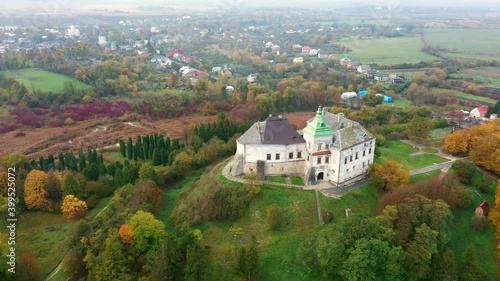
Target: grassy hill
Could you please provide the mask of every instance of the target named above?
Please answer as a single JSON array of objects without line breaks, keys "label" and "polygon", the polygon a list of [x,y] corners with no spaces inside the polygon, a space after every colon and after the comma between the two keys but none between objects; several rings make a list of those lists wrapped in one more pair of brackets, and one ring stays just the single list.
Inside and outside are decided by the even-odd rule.
[{"label": "grassy hill", "polygon": [[47,71],[39,69],[29,68],[31,69],[26,69],[3,71],[2,73],[9,77],[17,78],[16,79],[30,90],[32,89],[32,85],[36,90],[40,90],[46,92],[61,92],[64,87],[64,82],[72,82],[76,89],[84,89],[90,87],[88,85],[68,76]]}]

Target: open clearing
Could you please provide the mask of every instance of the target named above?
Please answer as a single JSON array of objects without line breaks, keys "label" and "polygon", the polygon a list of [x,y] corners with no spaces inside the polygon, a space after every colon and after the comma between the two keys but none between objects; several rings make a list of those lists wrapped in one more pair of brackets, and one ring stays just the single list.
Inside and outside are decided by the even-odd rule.
[{"label": "open clearing", "polygon": [[6,76],[15,78],[24,85],[31,91],[33,85],[36,90],[40,90],[46,92],[61,92],[64,87],[64,82],[72,82],[74,86],[78,89],[85,89],[89,87],[88,85],[68,76],[47,71],[39,69],[22,69],[18,70],[2,71]]},{"label": "open clearing", "polygon": [[392,160],[402,165],[405,169],[410,170],[419,169],[424,167],[433,165],[434,163],[438,164],[440,163],[447,162],[448,160],[435,155],[426,153],[414,156],[409,155],[420,150],[411,146],[407,144],[400,141],[394,141],[388,140],[386,142],[386,146],[379,147],[381,154],[380,158],[375,158],[375,162],[381,163]]},{"label": "open clearing", "polygon": [[496,29],[478,29],[456,28],[424,28],[424,39],[427,45],[434,47],[455,51],[471,53],[472,55],[480,53],[481,54],[487,54],[500,55],[498,47],[500,44],[500,30]]},{"label": "open clearing", "polygon": [[409,63],[429,62],[438,60],[440,59],[424,52],[420,51],[422,46],[420,39],[416,36],[412,37],[383,38],[369,39],[354,37],[339,42],[352,50],[351,57],[361,63],[366,64],[375,63],[379,65],[391,65]]},{"label": "open clearing", "polygon": [[455,78],[468,80],[470,79],[475,82],[483,83],[487,86],[500,87],[500,67],[482,67],[478,68],[462,69],[459,73],[453,73],[448,76]]}]

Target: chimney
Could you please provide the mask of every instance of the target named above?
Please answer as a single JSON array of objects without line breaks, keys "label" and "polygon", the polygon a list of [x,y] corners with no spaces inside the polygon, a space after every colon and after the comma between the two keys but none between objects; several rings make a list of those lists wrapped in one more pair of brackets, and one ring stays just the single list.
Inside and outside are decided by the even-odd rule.
[{"label": "chimney", "polygon": [[257,129],[259,133],[261,133],[260,126],[260,122],[257,121],[256,124]]},{"label": "chimney", "polygon": [[344,114],[342,113],[338,113],[337,116],[337,122],[340,123],[341,122],[343,117],[344,117]]},{"label": "chimney", "polygon": [[325,116],[325,115],[328,111],[328,107],[323,107],[323,116]]},{"label": "chimney", "polygon": [[269,113],[269,117],[272,117],[274,115],[270,114]]},{"label": "chimney", "polygon": [[281,114],[277,116],[279,117],[277,118],[282,119],[283,116]]}]

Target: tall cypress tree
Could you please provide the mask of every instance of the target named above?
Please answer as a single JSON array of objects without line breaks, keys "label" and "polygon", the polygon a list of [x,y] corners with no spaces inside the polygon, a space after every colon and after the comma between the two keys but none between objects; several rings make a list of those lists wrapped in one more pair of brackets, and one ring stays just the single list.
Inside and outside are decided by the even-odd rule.
[{"label": "tall cypress tree", "polygon": [[126,155],[126,148],[125,143],[121,138],[119,142],[120,147],[120,151],[123,158],[124,157],[125,159]]},{"label": "tall cypress tree", "polygon": [[[133,139],[129,138],[127,146],[127,153],[128,151],[127,157],[128,159],[132,159],[133,157],[133,145],[132,140]],[[137,143],[136,144],[137,146]]]}]

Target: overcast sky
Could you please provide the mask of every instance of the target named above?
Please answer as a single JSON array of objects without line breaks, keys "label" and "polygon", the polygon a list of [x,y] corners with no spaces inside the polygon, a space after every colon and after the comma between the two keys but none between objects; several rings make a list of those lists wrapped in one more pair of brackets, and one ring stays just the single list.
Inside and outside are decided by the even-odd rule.
[{"label": "overcast sky", "polygon": [[335,8],[336,3],[368,3],[372,5],[388,5],[393,6],[395,5],[402,6],[406,4],[425,5],[439,5],[454,6],[458,4],[463,5],[475,5],[479,2],[494,6],[500,6],[500,0],[482,0],[478,1],[462,0],[402,0],[342,0],[340,1],[324,0],[227,0],[135,0],[0,0],[5,4],[1,9],[8,8],[14,9],[21,8],[25,8],[38,9],[42,7],[48,11],[53,7],[69,7],[73,8],[89,6],[116,6],[125,5],[129,6],[146,5],[187,6],[205,6],[209,7],[240,6],[255,6],[294,7],[305,6],[312,7],[320,5],[319,7],[327,7]]}]

